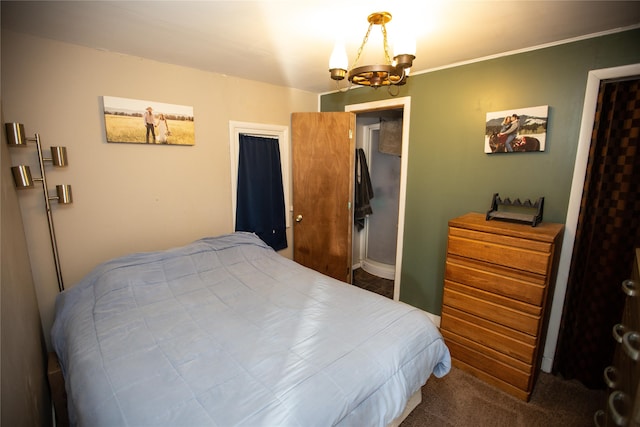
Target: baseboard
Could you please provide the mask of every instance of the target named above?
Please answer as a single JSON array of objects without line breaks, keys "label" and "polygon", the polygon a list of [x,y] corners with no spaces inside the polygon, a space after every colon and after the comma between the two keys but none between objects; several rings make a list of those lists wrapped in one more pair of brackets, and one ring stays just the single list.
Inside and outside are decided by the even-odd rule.
[{"label": "baseboard", "polygon": [[436,327],[440,328],[441,316],[435,315],[431,313],[425,311],[426,314],[434,324]]},{"label": "baseboard", "polygon": [[[441,320],[441,316],[433,314],[424,310],[422,310],[429,318],[434,324],[435,326],[439,328],[440,326]],[[353,265],[352,269],[354,270],[358,268],[363,268],[364,270],[363,266],[365,262],[366,261],[362,260],[361,261],[354,264]],[[381,277],[383,276],[379,276],[377,277]],[[393,280],[393,276],[391,279]]]}]

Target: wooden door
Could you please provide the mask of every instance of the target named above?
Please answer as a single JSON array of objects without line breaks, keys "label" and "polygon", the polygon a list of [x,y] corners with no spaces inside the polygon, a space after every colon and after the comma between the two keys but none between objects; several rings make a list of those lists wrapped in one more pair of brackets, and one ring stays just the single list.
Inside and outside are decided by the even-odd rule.
[{"label": "wooden door", "polygon": [[352,241],[355,143],[355,113],[292,113],[292,142],[294,242],[293,249],[295,261],[310,268],[347,283],[351,283]]}]

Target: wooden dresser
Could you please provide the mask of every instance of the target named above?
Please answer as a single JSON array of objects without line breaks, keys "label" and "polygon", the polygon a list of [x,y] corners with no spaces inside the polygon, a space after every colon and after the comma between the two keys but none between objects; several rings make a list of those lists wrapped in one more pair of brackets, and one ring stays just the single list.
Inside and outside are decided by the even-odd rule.
[{"label": "wooden dresser", "polygon": [[625,303],[620,323],[613,326],[612,335],[617,343],[615,349],[613,363],[604,369],[604,378],[608,392],[604,410],[597,411],[594,417],[594,424],[599,427],[625,426],[640,427],[640,248],[636,248],[630,279],[624,280],[621,285],[621,290],[625,295]]},{"label": "wooden dresser", "polygon": [[495,220],[487,221],[484,214],[470,213],[449,221],[449,229],[441,323],[441,331],[450,350],[454,365],[495,386],[525,401],[529,400],[539,369],[547,324],[549,299],[552,293],[563,225],[544,222],[536,226]]}]

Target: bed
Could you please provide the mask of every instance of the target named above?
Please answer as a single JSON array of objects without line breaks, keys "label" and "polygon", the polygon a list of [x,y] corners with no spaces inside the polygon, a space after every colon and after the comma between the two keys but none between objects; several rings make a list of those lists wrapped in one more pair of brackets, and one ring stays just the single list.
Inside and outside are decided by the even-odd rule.
[{"label": "bed", "polygon": [[419,402],[421,388],[432,374],[442,378],[450,369],[450,355],[439,332],[423,311],[332,279],[280,256],[253,233],[236,233],[199,240],[185,246],[159,252],[128,255],[102,264],[72,288],[58,295],[51,340],[64,376],[71,425],[86,426],[385,426],[398,423],[410,408]]}]

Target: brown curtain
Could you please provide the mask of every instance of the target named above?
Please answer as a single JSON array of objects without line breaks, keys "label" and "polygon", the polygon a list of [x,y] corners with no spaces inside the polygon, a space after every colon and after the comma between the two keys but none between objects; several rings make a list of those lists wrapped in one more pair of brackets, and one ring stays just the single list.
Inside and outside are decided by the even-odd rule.
[{"label": "brown curtain", "polygon": [[555,357],[554,371],[569,379],[577,379],[590,388],[604,388],[603,369],[612,363],[615,342],[612,337],[612,326],[620,322],[624,303],[624,295],[621,289],[621,282],[630,276],[634,248],[640,246],[640,102],[639,81],[637,77],[626,81],[608,81],[601,84],[576,235],[568,281],[558,346]]}]

